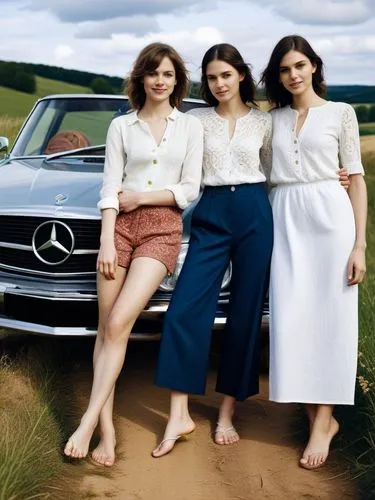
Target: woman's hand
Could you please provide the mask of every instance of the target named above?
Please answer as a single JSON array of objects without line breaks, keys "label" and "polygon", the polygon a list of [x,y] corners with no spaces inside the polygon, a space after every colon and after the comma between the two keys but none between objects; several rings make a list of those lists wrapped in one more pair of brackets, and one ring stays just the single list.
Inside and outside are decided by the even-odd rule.
[{"label": "woman's hand", "polygon": [[353,285],[362,283],[366,270],[365,248],[354,247],[351,253],[349,258],[348,269],[348,285]]},{"label": "woman's hand", "polygon": [[114,242],[113,240],[106,240],[101,243],[97,260],[97,269],[107,280],[111,280],[115,279],[115,275],[117,266],[117,253]]},{"label": "woman's hand", "polygon": [[337,171],[337,172],[339,176],[339,180],[342,187],[344,187],[345,190],[348,190],[350,183],[349,176],[347,170],[344,168],[342,168]]},{"label": "woman's hand", "polygon": [[134,191],[128,190],[124,190],[120,192],[118,196],[119,200],[119,206],[120,212],[128,212],[132,211],[136,209],[141,205],[140,200],[140,193]]}]

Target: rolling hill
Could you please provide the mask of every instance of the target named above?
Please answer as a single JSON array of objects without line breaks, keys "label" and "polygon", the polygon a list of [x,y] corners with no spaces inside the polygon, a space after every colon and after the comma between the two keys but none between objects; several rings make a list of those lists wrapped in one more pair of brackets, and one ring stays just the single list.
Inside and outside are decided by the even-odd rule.
[{"label": "rolling hill", "polygon": [[11,117],[25,117],[30,111],[37,99],[51,94],[72,93],[91,93],[91,90],[87,87],[67,83],[36,76],[37,86],[36,94],[28,94],[4,87],[0,87],[0,115],[7,115]]}]

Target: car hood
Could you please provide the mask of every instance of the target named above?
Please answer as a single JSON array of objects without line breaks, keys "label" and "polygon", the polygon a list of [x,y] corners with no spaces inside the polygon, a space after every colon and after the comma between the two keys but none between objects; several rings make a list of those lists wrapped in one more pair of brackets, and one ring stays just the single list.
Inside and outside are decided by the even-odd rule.
[{"label": "car hood", "polygon": [[[89,162],[79,159],[70,159],[47,161],[43,158],[9,159],[0,164],[0,213],[5,211],[9,214],[47,216],[100,218],[100,213],[96,206],[98,201],[103,175],[103,162],[94,163],[91,157]],[[191,216],[195,202],[183,212],[184,226],[183,241],[189,240]]]},{"label": "car hood", "polygon": [[63,163],[58,161],[47,162],[42,158],[31,159],[10,159],[0,165],[0,209],[6,208],[8,209],[26,207],[32,210],[38,207],[52,207],[61,208],[65,210],[74,209],[78,207],[84,210],[90,210],[100,215],[96,207],[99,198],[99,194],[103,173],[103,163],[85,163],[81,160]]}]

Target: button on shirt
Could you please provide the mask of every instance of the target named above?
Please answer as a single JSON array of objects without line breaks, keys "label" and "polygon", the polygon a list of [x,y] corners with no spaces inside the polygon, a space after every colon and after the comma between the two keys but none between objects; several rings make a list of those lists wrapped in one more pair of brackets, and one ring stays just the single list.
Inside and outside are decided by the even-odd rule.
[{"label": "button on shirt", "polygon": [[139,118],[135,112],[115,118],[111,123],[107,134],[105,163],[104,168],[103,184],[100,194],[99,209],[113,208],[119,210],[118,193],[123,190],[129,190],[139,192],[163,190],[170,190],[174,195],[177,204],[182,210],[199,195],[202,167],[203,143],[203,129],[199,120],[193,116],[182,113],[175,108],[167,118],[167,124],[162,140],[158,146],[147,123]]},{"label": "button on shirt", "polygon": [[191,109],[187,114],[192,114],[200,119],[204,130],[204,151],[202,184],[209,186],[232,185],[263,182],[269,179],[272,156],[272,120],[270,114],[253,108],[244,116],[237,119],[233,136],[229,139],[229,122],[218,114],[214,107]]},{"label": "button on shirt", "polygon": [[271,183],[275,185],[289,183],[312,182],[338,178],[337,170],[340,166],[345,167],[349,174],[363,174],[364,170],[361,161],[358,125],[354,109],[349,104],[329,101],[323,105],[310,108],[298,135],[295,133],[298,116],[298,112],[289,106],[271,111],[273,122],[273,136],[272,147],[273,153],[271,177]]}]

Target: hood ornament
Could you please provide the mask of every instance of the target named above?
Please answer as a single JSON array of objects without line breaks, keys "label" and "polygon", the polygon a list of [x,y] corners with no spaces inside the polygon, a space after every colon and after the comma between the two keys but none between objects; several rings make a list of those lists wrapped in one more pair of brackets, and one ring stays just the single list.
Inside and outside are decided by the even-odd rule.
[{"label": "hood ornament", "polygon": [[62,193],[55,195],[55,205],[61,205],[65,203],[68,199],[68,196]]}]

